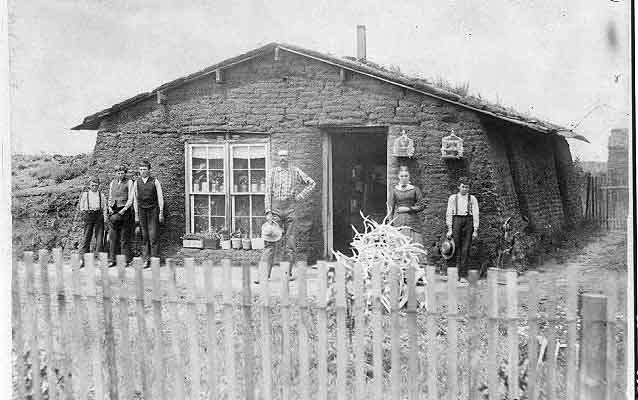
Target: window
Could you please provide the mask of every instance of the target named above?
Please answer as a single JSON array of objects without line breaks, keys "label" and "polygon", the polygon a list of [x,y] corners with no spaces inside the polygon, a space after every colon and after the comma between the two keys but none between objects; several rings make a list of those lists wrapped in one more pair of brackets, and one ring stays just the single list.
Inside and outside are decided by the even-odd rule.
[{"label": "window", "polygon": [[267,143],[263,141],[237,143],[233,142],[204,144],[187,144],[187,188],[189,223],[188,231],[192,233],[200,233],[227,228],[231,231],[241,230],[242,235],[252,238],[260,236],[260,227],[265,222],[264,207],[268,162],[268,152]]}]

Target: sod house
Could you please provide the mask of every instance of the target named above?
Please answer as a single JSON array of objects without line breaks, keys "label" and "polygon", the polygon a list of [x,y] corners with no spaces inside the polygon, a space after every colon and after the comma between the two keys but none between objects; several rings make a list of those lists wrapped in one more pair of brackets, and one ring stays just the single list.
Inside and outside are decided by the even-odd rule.
[{"label": "sod house", "polygon": [[[85,118],[74,130],[98,130],[90,173],[109,180],[113,165],[124,162],[134,168],[138,159],[147,158],[152,162],[152,174],[161,180],[169,212],[160,239],[163,256],[173,256],[181,250],[181,236],[226,226],[231,230],[241,229],[248,237],[258,236],[264,217],[264,189],[278,149],[289,149],[291,162],[310,175],[317,183],[315,191],[299,208],[296,228],[299,254],[310,262],[331,256],[333,250],[346,250],[353,234],[351,224],[361,224],[360,212],[381,219],[385,213],[388,187],[396,182],[399,165],[406,164],[411,171],[412,181],[424,194],[426,207],[420,214],[424,224],[426,248],[440,241],[445,233],[445,213],[448,195],[455,192],[458,176],[470,176],[472,193],[478,198],[481,210],[480,238],[474,243],[474,265],[491,261],[498,248],[501,223],[511,217],[515,228],[532,239],[551,225],[553,231],[577,222],[581,213],[568,139],[587,140],[568,129],[458,94],[380,67],[364,58],[341,58],[286,44],[272,43],[138,95]],[[212,258],[237,257],[256,261],[258,251],[210,251]],[[443,156],[442,147],[450,137],[462,141],[463,152]],[[411,155],[402,153],[398,143],[414,149]]]}]

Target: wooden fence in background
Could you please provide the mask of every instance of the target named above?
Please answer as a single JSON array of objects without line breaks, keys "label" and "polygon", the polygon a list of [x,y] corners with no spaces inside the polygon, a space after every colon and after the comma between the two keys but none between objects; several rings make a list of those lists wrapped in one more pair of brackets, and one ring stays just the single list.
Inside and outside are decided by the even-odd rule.
[{"label": "wooden fence in background", "polygon": [[[94,264],[94,255],[87,255],[82,269],[76,254],[66,266],[60,249],[39,251],[37,265],[30,251],[13,267],[13,308],[14,389],[18,398],[81,399],[298,399],[420,399],[539,398],[596,399],[624,398],[618,385],[617,332],[627,332],[616,319],[617,288],[611,282],[605,295],[581,295],[581,312],[578,306],[578,277],[575,268],[566,271],[566,313],[557,313],[556,302],[540,301],[536,272],[527,273],[527,281],[518,285],[515,271],[489,270],[486,284],[471,273],[468,288],[457,287],[456,268],[450,268],[447,283],[438,280],[433,267],[426,267],[427,284],[423,290],[416,283],[415,269],[408,270],[408,302],[400,308],[396,292],[398,279],[393,279],[389,313],[376,297],[367,315],[362,274],[356,270],[347,278],[345,267],[319,262],[315,268],[298,262],[295,283],[266,279],[266,267],[234,266],[227,260],[216,266],[209,261],[197,266],[192,259],[185,259],[183,268],[168,259],[162,268],[158,259],[152,259],[151,270],[144,270],[140,259],[134,260],[135,268],[126,268],[121,257],[116,268],[107,268],[106,253]],[[379,295],[383,284],[378,265],[374,268],[372,292]],[[250,281],[260,277],[258,287]],[[354,294],[346,290],[346,279]]]},{"label": "wooden fence in background", "polygon": [[594,223],[601,228],[608,230],[627,230],[627,220],[630,204],[630,195],[628,186],[614,184],[612,180],[607,176],[594,176],[588,173],[587,177],[584,195],[584,204],[583,211],[585,219]]}]

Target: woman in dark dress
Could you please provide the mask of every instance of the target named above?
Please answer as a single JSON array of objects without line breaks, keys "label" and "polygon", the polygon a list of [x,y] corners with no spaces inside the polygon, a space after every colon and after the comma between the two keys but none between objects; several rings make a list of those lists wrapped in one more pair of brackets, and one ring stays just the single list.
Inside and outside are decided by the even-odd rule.
[{"label": "woman in dark dress", "polygon": [[[413,242],[423,245],[422,232],[422,221],[417,212],[422,211],[425,207],[422,201],[422,195],[421,191],[410,183],[410,175],[407,166],[401,166],[398,175],[399,180],[398,184],[391,188],[389,196],[388,206],[389,216],[394,226],[400,227],[400,231],[411,238]],[[420,257],[420,263],[424,263],[424,257]]]}]

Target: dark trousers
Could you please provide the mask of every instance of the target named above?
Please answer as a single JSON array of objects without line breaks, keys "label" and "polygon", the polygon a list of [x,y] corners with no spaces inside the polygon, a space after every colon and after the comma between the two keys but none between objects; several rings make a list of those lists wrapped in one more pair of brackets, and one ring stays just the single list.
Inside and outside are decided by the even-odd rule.
[{"label": "dark trousers", "polygon": [[457,267],[458,271],[459,277],[466,277],[468,267],[467,262],[470,255],[470,251],[472,242],[473,226],[473,217],[469,215],[467,216],[453,216],[452,229],[452,233],[455,246],[455,255],[448,262],[448,266]]},{"label": "dark trousers", "polygon": [[283,253],[290,264],[289,271],[289,275],[292,271],[292,267],[296,260],[296,242],[294,229],[295,215],[295,210],[291,204],[281,204],[279,205],[273,204],[272,215],[272,220],[278,224],[283,230],[282,238],[276,242],[266,242],[264,250],[260,258],[260,262],[266,262],[268,265],[268,278],[270,275],[274,261],[275,253]]},{"label": "dark trousers", "polygon": [[[130,240],[132,232],[132,213],[130,209],[124,213],[120,222],[111,224],[111,228],[109,232],[109,258],[111,262],[116,262],[116,255],[123,254],[126,258],[126,262],[129,262],[131,258],[130,249]],[[124,207],[113,207],[114,212],[118,212]]]},{"label": "dark trousers", "polygon": [[84,254],[90,251],[90,247],[92,238],[95,237],[96,241],[95,252],[102,252],[103,250],[104,217],[103,211],[99,210],[100,211],[86,211],[83,216],[84,224],[84,239],[83,244],[80,250],[80,255],[83,259]]},{"label": "dark trousers", "polygon": [[139,221],[142,235],[143,251],[143,256],[146,261],[151,257],[159,257],[159,211],[158,207],[144,208],[140,207],[138,208],[139,216]]}]

